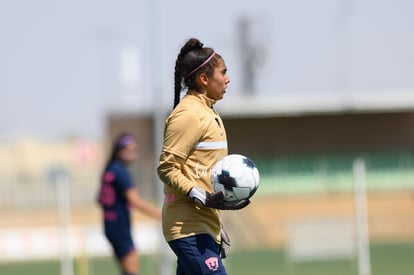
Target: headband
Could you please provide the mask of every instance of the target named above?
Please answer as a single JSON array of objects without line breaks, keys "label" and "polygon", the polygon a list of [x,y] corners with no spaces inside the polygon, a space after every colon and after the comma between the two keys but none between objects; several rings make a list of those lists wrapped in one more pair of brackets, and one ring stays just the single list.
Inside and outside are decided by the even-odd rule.
[{"label": "headband", "polygon": [[128,135],[127,136],[121,137],[116,143],[116,147],[119,148],[125,147],[126,145],[133,144],[135,143],[135,139],[132,136]]},{"label": "headband", "polygon": [[186,78],[192,75],[193,74],[205,65],[214,57],[216,53],[213,51],[211,55],[202,63],[185,76]]}]

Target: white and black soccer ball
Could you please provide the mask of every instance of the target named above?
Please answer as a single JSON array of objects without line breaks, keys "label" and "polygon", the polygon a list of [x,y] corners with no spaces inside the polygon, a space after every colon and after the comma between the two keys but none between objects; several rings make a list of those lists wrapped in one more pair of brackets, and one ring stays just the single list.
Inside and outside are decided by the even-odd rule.
[{"label": "white and black soccer ball", "polygon": [[225,157],[216,163],[213,168],[211,174],[211,179],[215,192],[224,191],[225,196],[224,201],[235,201],[251,198],[258,188],[259,184],[259,173],[257,168],[253,161],[245,156],[238,154],[230,154]]}]

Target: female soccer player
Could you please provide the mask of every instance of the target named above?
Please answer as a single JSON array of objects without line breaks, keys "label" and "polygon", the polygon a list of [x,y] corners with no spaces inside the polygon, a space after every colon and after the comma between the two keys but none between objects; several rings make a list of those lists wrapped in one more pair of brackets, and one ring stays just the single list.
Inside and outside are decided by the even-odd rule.
[{"label": "female soccer player", "polygon": [[[250,202],[246,200],[231,203],[223,201],[223,192],[214,193],[210,178],[210,170],[217,161],[227,155],[227,143],[226,132],[221,118],[213,108],[216,101],[222,99],[230,80],[227,74],[227,68],[222,57],[211,48],[204,46],[198,39],[192,38],[185,43],[178,55],[175,66],[175,89],[174,109],[166,120],[164,132],[164,142],[157,171],[160,178],[164,183],[165,198],[163,208],[163,232],[166,240],[177,257],[177,275],[212,274],[227,274],[224,266],[220,257],[220,218],[218,209],[229,210],[236,210],[244,207]],[[180,94],[183,88],[182,82],[187,90],[186,95],[180,101]]]},{"label": "female soccer player", "polygon": [[113,249],[117,261],[121,269],[122,275],[135,275],[139,273],[139,256],[134,245],[131,233],[131,229],[130,206],[131,206],[156,219],[161,219],[161,214],[160,210],[143,200],[134,186],[131,176],[126,167],[137,159],[137,144],[133,136],[129,134],[123,134],[116,139],[113,145],[111,154],[103,173],[98,198],[99,203],[103,210],[104,229],[105,235]]}]

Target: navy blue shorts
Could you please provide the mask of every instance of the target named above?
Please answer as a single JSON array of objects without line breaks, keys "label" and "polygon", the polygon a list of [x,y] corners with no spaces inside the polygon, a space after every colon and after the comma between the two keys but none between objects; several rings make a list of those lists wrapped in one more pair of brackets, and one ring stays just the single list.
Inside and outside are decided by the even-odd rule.
[{"label": "navy blue shorts", "polygon": [[115,255],[118,259],[121,259],[125,256],[130,252],[135,250],[135,248],[132,237],[127,235],[121,236],[117,236],[105,234],[112,247]]},{"label": "navy blue shorts", "polygon": [[225,268],[219,254],[219,246],[209,234],[201,234],[185,238],[174,240],[168,243],[171,248],[177,257],[177,275],[195,275],[193,274],[204,275],[210,274],[219,275],[227,275]]}]

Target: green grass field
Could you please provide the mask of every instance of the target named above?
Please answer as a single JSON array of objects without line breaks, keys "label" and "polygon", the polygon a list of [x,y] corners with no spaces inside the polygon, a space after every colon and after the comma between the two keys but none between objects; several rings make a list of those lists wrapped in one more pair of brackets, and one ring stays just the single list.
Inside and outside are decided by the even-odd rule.
[{"label": "green grass field", "polygon": [[[348,275],[358,275],[357,264],[355,259],[332,261],[319,261],[295,263],[291,263],[286,260],[283,250],[254,250],[256,251],[233,252],[229,258],[224,261],[229,274],[236,275]],[[414,243],[406,243],[402,244],[384,244],[372,245],[370,250],[371,258],[371,275],[414,275]],[[0,263],[0,275],[60,275],[60,267],[58,261],[42,261],[40,262],[8,263]],[[84,266],[88,266],[89,275],[115,275],[119,274],[117,267],[111,258],[96,258],[89,259],[88,263],[76,260],[75,269],[75,275],[86,275]],[[142,266],[141,275],[154,275],[158,274],[158,259],[154,256],[144,255],[141,260]],[[171,274],[174,274],[174,267],[171,267]]]}]

